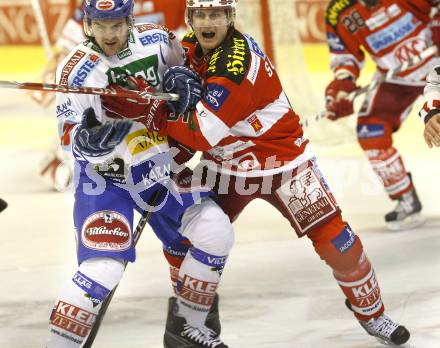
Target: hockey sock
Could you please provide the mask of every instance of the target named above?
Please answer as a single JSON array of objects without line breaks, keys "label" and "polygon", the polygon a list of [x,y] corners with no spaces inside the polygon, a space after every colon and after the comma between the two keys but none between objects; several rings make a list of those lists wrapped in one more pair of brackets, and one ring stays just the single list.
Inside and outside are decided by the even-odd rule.
[{"label": "hockey sock", "polygon": [[180,268],[178,286],[177,301],[179,309],[177,315],[185,318],[187,323],[194,327],[200,327],[204,325],[207,316],[213,302],[217,287],[219,283],[226,256],[219,256],[210,255],[198,249],[192,247],[186,256]]},{"label": "hockey sock", "polygon": [[366,151],[369,161],[374,171],[379,177],[383,183],[385,189],[391,199],[396,199],[405,193],[409,192],[413,188],[411,180],[406,170],[402,159],[398,151],[393,146],[387,149],[371,150]]},{"label": "hockey sock", "polygon": [[384,308],[381,297],[380,290],[374,270],[365,254],[363,252],[355,269],[344,271],[340,271],[334,270],[333,274],[338,283],[351,305],[351,308],[358,320],[367,321],[372,318],[375,318],[379,316],[384,312]]},{"label": "hockey sock", "polygon": [[92,327],[100,308],[100,306],[112,289],[117,285],[121,278],[124,271],[124,264],[114,259],[106,258],[94,258],[85,261],[81,264],[78,270],[70,280],[65,285],[55,303],[54,308],[51,314],[49,327],[50,331],[48,340],[46,344],[46,348],[67,348],[80,347],[83,341],[89,333]]}]

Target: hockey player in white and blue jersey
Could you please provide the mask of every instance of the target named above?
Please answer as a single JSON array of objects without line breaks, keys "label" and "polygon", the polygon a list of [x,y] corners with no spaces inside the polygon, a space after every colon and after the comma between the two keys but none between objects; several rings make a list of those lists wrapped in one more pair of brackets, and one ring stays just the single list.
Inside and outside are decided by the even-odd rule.
[{"label": "hockey player in white and blue jersey", "polygon": [[[110,119],[102,107],[99,96],[78,94],[58,94],[56,109],[60,139],[65,150],[71,151],[75,159],[74,181],[75,189],[74,220],[79,268],[59,294],[50,318],[50,329],[46,347],[80,347],[89,333],[102,303],[121,278],[124,271],[124,261],[135,261],[132,229],[134,209],[141,213],[148,209],[154,209],[149,222],[167,250],[172,250],[185,241],[188,247],[185,258],[178,275],[177,290],[177,315],[182,318],[178,344],[188,347],[227,348],[215,332],[206,326],[205,321],[213,301],[223,267],[233,243],[233,231],[228,218],[212,199],[212,193],[200,187],[184,193],[170,177],[172,158],[167,138],[154,131],[148,131],[141,122]],[[57,69],[56,80],[61,85],[105,87],[116,84],[134,87],[149,85],[158,90],[162,89],[162,75],[169,67],[183,64],[184,57],[182,48],[173,35],[163,27],[149,24],[134,25],[132,16],[133,0],[85,0],[84,5],[85,16],[84,30],[88,40],[74,48]],[[173,106],[178,111],[184,111],[200,99],[200,86],[196,75],[189,71],[187,76],[183,76],[180,83],[187,83],[189,88],[183,88],[179,102]],[[157,104],[152,100],[134,98],[130,109],[124,111],[141,118],[157,112]],[[151,198],[159,191],[159,197],[151,205]]]}]

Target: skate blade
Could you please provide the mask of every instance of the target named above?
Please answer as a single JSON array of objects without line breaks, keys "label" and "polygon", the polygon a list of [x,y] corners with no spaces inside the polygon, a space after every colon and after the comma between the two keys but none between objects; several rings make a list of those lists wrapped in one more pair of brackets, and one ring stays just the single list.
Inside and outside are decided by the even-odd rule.
[{"label": "skate blade", "polygon": [[386,223],[389,230],[394,231],[400,231],[413,229],[424,224],[426,220],[425,219],[422,214],[418,213],[416,213],[411,215],[400,221],[390,222]]}]

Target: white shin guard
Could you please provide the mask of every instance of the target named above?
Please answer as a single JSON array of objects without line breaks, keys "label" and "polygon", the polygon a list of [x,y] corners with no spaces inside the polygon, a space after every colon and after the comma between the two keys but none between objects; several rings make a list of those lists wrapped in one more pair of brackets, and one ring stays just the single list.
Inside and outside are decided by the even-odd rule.
[{"label": "white shin guard", "polygon": [[124,270],[124,265],[122,261],[109,258],[93,258],[83,262],[73,277],[65,285],[56,301],[51,315],[49,329],[49,337],[45,347],[50,348],[67,348],[80,347],[83,341],[87,336],[95,320],[101,304],[105,299],[109,293],[118,283],[122,277]]},{"label": "white shin guard", "polygon": [[233,229],[228,217],[223,212],[219,206],[208,198],[203,200],[201,204],[190,207],[185,213],[182,220],[182,235],[189,239],[193,245],[187,254],[180,268],[178,286],[178,305],[179,309],[177,315],[184,317],[189,325],[195,327],[203,326],[213,301],[222,271],[234,240]]}]

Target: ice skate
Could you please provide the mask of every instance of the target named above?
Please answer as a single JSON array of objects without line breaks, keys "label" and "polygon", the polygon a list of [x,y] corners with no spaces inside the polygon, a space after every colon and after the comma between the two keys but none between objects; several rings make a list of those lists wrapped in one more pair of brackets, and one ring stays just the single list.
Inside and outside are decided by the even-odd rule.
[{"label": "ice skate", "polygon": [[[363,321],[359,320],[360,325],[366,330],[369,335],[374,336],[377,340],[383,344],[393,346],[399,346],[403,344],[409,340],[410,336],[410,332],[403,326],[395,322],[386,315],[383,314],[377,318],[373,318],[367,321]],[[351,305],[347,299],[345,303],[347,307],[351,310]]]},{"label": "ice skate", "polygon": [[422,209],[422,205],[414,188],[413,190],[409,192],[402,195],[398,200],[398,202],[394,210],[390,212],[385,215],[385,219],[388,229],[395,231],[411,229],[421,225],[425,222],[424,218],[420,213]]},{"label": "ice skate", "polygon": [[[191,326],[187,324],[185,319],[176,315],[176,297],[170,297],[169,302],[168,313],[164,338],[164,347],[167,348],[189,347],[194,348],[228,348],[219,338],[220,330],[220,324],[218,312],[218,296],[217,294],[211,310],[206,321],[206,325],[200,328],[191,327]],[[215,331],[209,327],[217,327],[219,331]]]}]

